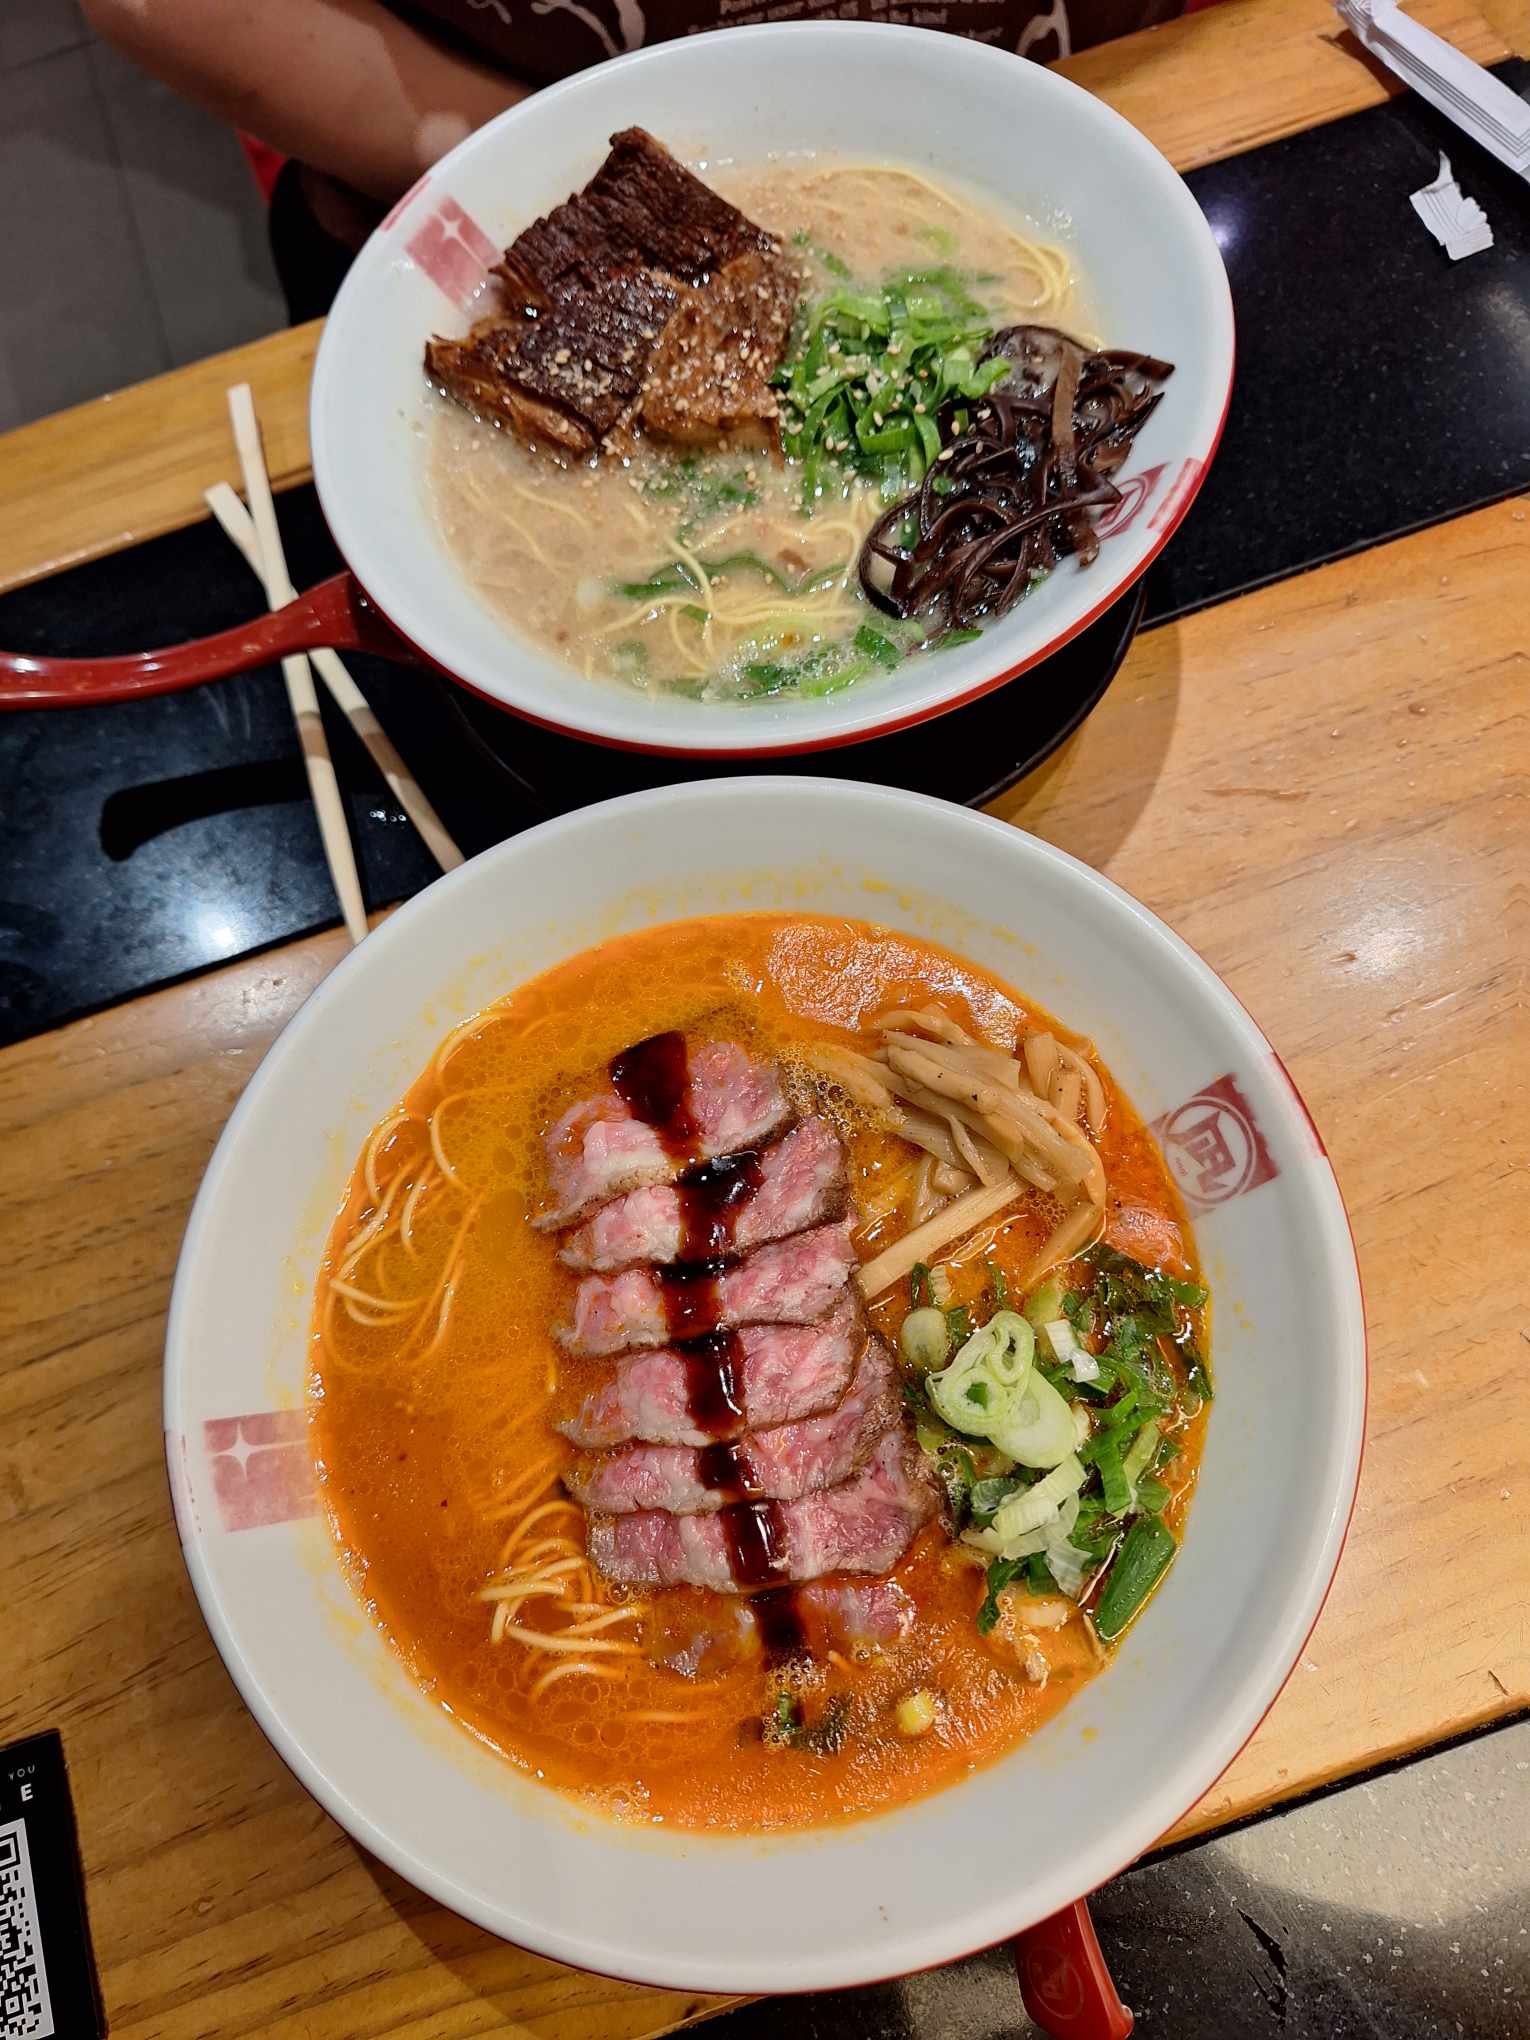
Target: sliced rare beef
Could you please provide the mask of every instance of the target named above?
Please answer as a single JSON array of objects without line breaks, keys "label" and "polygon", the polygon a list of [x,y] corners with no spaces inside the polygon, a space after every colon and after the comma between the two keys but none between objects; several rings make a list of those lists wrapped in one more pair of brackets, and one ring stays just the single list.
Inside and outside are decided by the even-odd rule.
[{"label": "sliced rare beef", "polygon": [[598,1358],[636,1347],[656,1346],[745,1324],[813,1324],[828,1313],[857,1263],[848,1224],[841,1220],[760,1248],[738,1262],[686,1264],[585,1277],[576,1290],[572,1325],[554,1327],[554,1336],[567,1351]]},{"label": "sliced rare beef", "polygon": [[[683,1587],[674,1589],[652,1604],[644,1623],[646,1653],[650,1662],[690,1678],[715,1676],[738,1665],[760,1660],[765,1648],[754,1602],[740,1598],[721,1604],[709,1594]],[[805,1652],[814,1655],[871,1644],[887,1646],[909,1635],[917,1615],[913,1598],[894,1581],[824,1581],[789,1590],[791,1612]]]},{"label": "sliced rare beef", "polygon": [[844,1395],[869,1335],[858,1297],[848,1288],[829,1315],[809,1327],[766,1325],[745,1327],[682,1347],[639,1352],[616,1362],[608,1378],[586,1396],[577,1412],[557,1426],[577,1447],[592,1451],[630,1441],[697,1447],[739,1436],[747,1427],[770,1428],[831,1410]]},{"label": "sliced rare beef", "polygon": [[787,1501],[842,1483],[867,1459],[881,1436],[899,1420],[900,1405],[893,1358],[879,1338],[869,1341],[847,1395],[835,1410],[820,1416],[746,1434],[736,1441],[697,1448],[635,1445],[572,1468],[563,1477],[571,1495],[589,1511],[622,1514],[652,1509],[681,1513],[708,1513],[743,1499],[766,1498]]},{"label": "sliced rare beef", "polygon": [[826,1120],[809,1117],[768,1147],[722,1158],[686,1173],[676,1185],[654,1185],[630,1192],[607,1203],[564,1241],[559,1257],[571,1267],[606,1272],[638,1264],[702,1259],[752,1248],[844,1214],[848,1195],[844,1147]]},{"label": "sliced rare beef", "polygon": [[935,1493],[916,1451],[899,1426],[889,1430],[866,1466],[850,1481],[791,1502],[747,1502],[707,1515],[676,1515],[661,1511],[590,1518],[587,1549],[598,1570],[614,1583],[655,1588],[687,1584],[734,1592],[814,1579],[833,1572],[885,1573],[895,1564],[936,1507]]},{"label": "sliced rare beef", "polygon": [[520,234],[496,269],[507,307],[460,341],[431,340],[426,347],[426,371],[446,392],[473,408],[503,418],[525,436],[546,439],[581,456],[596,451],[617,428],[641,417],[657,433],[691,443],[708,442],[727,432],[773,432],[778,407],[768,382],[785,349],[799,290],[797,275],[773,237],[699,181],[647,132],[633,128],[612,137],[610,154],[589,185]]},{"label": "sliced rare beef", "polygon": [[[655,1040],[679,1041],[674,1110],[658,1121],[643,1095],[624,1096],[614,1077],[609,1092],[573,1106],[558,1119],[543,1139],[554,1209],[534,1222],[543,1229],[565,1226],[612,1197],[651,1183],[671,1182],[698,1163],[761,1145],[783,1128],[792,1117],[775,1066],[724,1040],[689,1045],[668,1035]],[[628,1053],[631,1057],[652,1045],[644,1042]]]}]

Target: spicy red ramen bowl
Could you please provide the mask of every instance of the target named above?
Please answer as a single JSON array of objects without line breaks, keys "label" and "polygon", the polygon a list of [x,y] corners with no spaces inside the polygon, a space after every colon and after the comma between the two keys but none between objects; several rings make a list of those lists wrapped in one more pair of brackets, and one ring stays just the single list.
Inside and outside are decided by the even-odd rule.
[{"label": "spicy red ramen bowl", "polygon": [[[1233,321],[1225,272],[1207,222],[1169,163],[1112,109],[1054,73],[976,42],[898,26],[823,22],[739,28],[640,50],[540,93],[462,142],[400,203],[359,255],[328,320],[315,369],[310,430],[316,486],[348,571],[273,616],[201,644],[121,662],[8,661],[0,698],[19,706],[159,691],[327,643],[423,660],[510,712],[598,742],[663,753],[742,757],[813,751],[914,725],[1023,675],[1083,629],[1141,575],[1190,507],[1216,446],[1232,383]],[[489,269],[520,232],[590,182],[617,136],[638,127],[657,138],[737,211],[716,245],[759,249],[755,226],[774,233],[803,305],[783,359],[790,386],[755,404],[780,407],[787,461],[731,429],[723,447],[644,436],[635,456],[582,457],[577,421],[565,465],[525,455],[429,387],[421,362],[427,338],[440,336],[437,378],[494,400],[495,380],[452,374],[453,345],[506,300]],[[984,354],[1017,326],[1172,365],[1168,379],[1129,380],[1141,428],[1116,440],[1091,388],[1114,371],[1084,366],[1075,409],[1053,411],[1059,365],[1016,343],[1007,391],[1031,388],[1040,465],[1056,478],[1100,462],[1104,476],[1071,528],[1093,561],[1014,554],[1014,606],[984,622],[986,537],[959,562],[943,554],[919,587],[970,574],[963,599],[902,620],[866,599],[857,569],[872,524],[929,471],[925,524],[934,523],[994,384]],[[544,366],[556,398],[536,414],[559,433],[600,405],[556,380],[607,381],[653,329],[636,330],[610,365],[592,361],[578,319]],[[715,202],[661,182],[638,196],[653,216]],[[716,364],[763,342],[742,312],[717,341]],[[610,250],[591,242],[580,274],[600,272]],[[888,549],[914,543],[911,525],[882,528]]]},{"label": "spicy red ramen bowl", "polygon": [[[1336,1566],[1357,1481],[1365,1398],[1363,1323],[1353,1249],[1329,1160],[1276,1054],[1228,990],[1165,926],[1109,883],[1057,851],[1002,824],[914,796],[804,779],[739,780],[644,793],[541,826],[473,860],[410,902],[344,960],[271,1051],[229,1123],[195,1205],[177,1277],[166,1352],[165,1429],[178,1532],[213,1637],[252,1711],[292,1770],[357,1840],[445,1904],[515,1943],[574,1964],[654,1984],[728,1992],[847,1986],[950,1959],[1053,1916],[1142,1853],[1203,1795],[1253,1732],[1298,1658]],[[874,923],[883,943],[928,944],[1043,1004],[1093,1051],[1149,1127],[1193,1217],[1201,1275],[1210,1288],[1213,1400],[1177,1559],[1099,1673],[1009,1750],[877,1815],[764,1833],[742,1819],[704,1833],[652,1818],[638,1789],[555,1790],[466,1730],[367,1617],[366,1593],[387,1596],[382,1558],[358,1598],[325,1515],[326,1480],[347,1478],[339,1459],[316,1472],[314,1281],[368,1141],[460,1023],[576,957],[627,942],[695,916],[775,913],[808,922],[783,953],[798,966],[844,922]],[[444,1554],[445,1524],[467,1489],[448,1480],[418,1507],[420,1574],[461,1597],[488,1638],[491,1610]],[[510,1440],[545,1417],[507,1349],[502,1377],[486,1376],[481,1428]],[[479,1103],[492,1145],[511,1107],[487,1077]],[[855,971],[829,972],[837,1012],[855,1014]],[[424,1450],[418,1424],[384,1466]]]}]

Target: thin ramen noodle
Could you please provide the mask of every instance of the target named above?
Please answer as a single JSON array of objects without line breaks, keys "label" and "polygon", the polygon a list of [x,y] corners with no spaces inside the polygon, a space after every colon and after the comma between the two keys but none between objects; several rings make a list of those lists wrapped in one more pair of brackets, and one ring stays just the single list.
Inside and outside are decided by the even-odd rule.
[{"label": "thin ramen noodle", "polygon": [[[311,1413],[314,1449],[338,1544],[369,1609],[424,1690],[521,1770],[609,1812],[686,1828],[760,1832],[874,1813],[939,1789],[1014,1749],[1100,1670],[1183,1534],[1207,1417],[1206,1308],[1189,1227],[1155,1143],[1096,1054],[1022,994],[938,946],[854,921],[762,913],[674,924],[619,938],[561,964],[455,1030],[361,1154],[318,1281]],[[830,1355],[839,1323],[858,1324],[859,1375],[834,1393],[871,1411],[845,1463],[821,1470],[830,1502],[903,1453],[927,1494],[917,1531],[888,1569],[831,1573],[768,1595],[619,1581],[601,1566],[639,1516],[602,1516],[581,1503],[635,1463],[597,1436],[588,1414],[641,1354],[582,1357],[565,1349],[576,1296],[632,1294],[609,1202],[550,1231],[547,1134],[640,1043],[678,1041],[692,1071],[711,1055],[754,1070],[786,1100],[744,1159],[752,1182],[787,1178],[790,1155],[816,1154],[821,1184],[778,1220],[788,1250],[848,1225],[858,1277],[792,1339]],[[1037,1318],[1024,1419],[1001,1430],[987,1384],[1000,1394],[1023,1308]],[[692,1400],[695,1438],[744,1437],[720,1450],[735,1470],[779,1433],[729,1428]],[[712,1447],[640,1448],[645,1478],[708,1467]],[[1055,1400],[1069,1412],[1060,1452],[1021,1460]],[[712,1171],[702,1214],[731,1210],[730,1177]],[[764,1238],[725,1266],[746,1270],[776,1249]],[[974,1196],[989,1200],[974,1224],[960,1214]]]},{"label": "thin ramen noodle", "polygon": [[[856,569],[865,540],[908,475],[889,459],[884,483],[835,462],[833,445],[805,488],[802,461],[756,444],[686,450],[640,434],[622,450],[584,461],[529,444],[440,398],[430,421],[429,486],[444,544],[477,594],[510,625],[590,678],[704,699],[733,700],[832,692],[908,657],[929,633],[892,627],[867,598]],[[779,239],[799,263],[803,287],[797,347],[824,303],[865,304],[894,287],[896,306],[958,319],[963,361],[982,349],[985,337],[1017,325],[1059,327],[1087,341],[1088,309],[1068,251],[1020,232],[989,207],[898,165],[807,160],[708,172],[711,186]]]}]

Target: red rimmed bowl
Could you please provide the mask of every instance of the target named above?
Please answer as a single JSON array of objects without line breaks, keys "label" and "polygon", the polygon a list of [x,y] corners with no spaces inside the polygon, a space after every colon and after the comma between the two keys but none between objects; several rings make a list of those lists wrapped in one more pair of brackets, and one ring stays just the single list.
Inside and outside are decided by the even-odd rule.
[{"label": "red rimmed bowl", "polygon": [[[593,741],[668,754],[743,757],[810,752],[913,726],[1006,683],[1069,641],[1141,575],[1187,511],[1217,444],[1233,377],[1233,320],[1226,276],[1209,227],[1179,176],[1153,146],[1109,107],[1058,75],[990,47],[943,33],[871,24],[818,22],[740,28],[655,46],[590,70],[527,101],[460,144],[404,199],[359,256],[329,318],[315,368],[311,424],[314,473],[324,511],[349,570],[275,616],[197,644],[126,660],[60,661],[0,658],[0,705],[40,705],[160,692],[324,644],[422,659],[510,712]],[[473,591],[441,535],[424,486],[429,393],[419,365],[426,334],[466,330],[489,263],[521,227],[589,179],[617,128],[645,125],[696,164],[759,166],[776,157],[888,161],[954,186],[1074,253],[1096,329],[1108,340],[1176,363],[1161,403],[1134,444],[1098,560],[1087,570],[1070,561],[978,640],[820,699],[707,704],[587,679],[515,632]]]},{"label": "red rimmed bowl", "polygon": [[[1086,1927],[1064,1909],[1150,1847],[1206,1792],[1254,1731],[1300,1656],[1337,1565],[1357,1482],[1367,1389],[1362,1302],[1344,1206],[1322,1145],[1273,1048],[1215,974],[1143,906],[1061,852],[997,821],[891,789],[792,777],[716,780],[613,801],[531,830],[477,857],[412,900],[344,960],[271,1050],[225,1130],[190,1218],[166,1343],[164,1421],[179,1535],[213,1637],[253,1714],[300,1779],[357,1840],[444,1904],[526,1948],[591,1969],[674,1988],[737,1993],[843,1987],[934,1964],[1017,1933],[1031,2006],[1055,2034],[1115,2040],[1128,2029],[1098,1992]],[[748,908],[862,917],[948,946],[1049,1004],[1089,1038],[1160,1138],[1193,1214],[1213,1298],[1214,1409],[1179,1560],[1108,1666],[1026,1742],[945,1790],[871,1819],[777,1835],[695,1834],[612,1820],[518,1772],[450,1721],[361,1615],[316,1502],[305,1417],[313,1275],[359,1148],[455,1023],[591,943],[678,917]]]}]

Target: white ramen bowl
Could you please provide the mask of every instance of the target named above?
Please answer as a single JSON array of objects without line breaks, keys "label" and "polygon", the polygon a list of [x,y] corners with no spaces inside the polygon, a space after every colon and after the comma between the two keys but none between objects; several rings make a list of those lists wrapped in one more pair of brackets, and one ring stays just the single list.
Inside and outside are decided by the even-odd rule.
[{"label": "white ramen bowl", "polygon": [[[299,1778],[355,1839],[447,1906],[532,1951],[621,1977],[694,1990],[756,1992],[851,1985],[947,1960],[1049,1917],[1132,1861],[1202,1796],[1251,1735],[1299,1656],[1336,1565],[1357,1481],[1366,1388],[1361,1298],[1345,1211],[1319,1138],[1271,1046],[1215,974],[1151,914],[1087,867],[1004,824],[913,795],[802,778],[717,781],[641,794],[542,825],[456,869],[400,910],[339,965],[268,1054],[227,1126],[194,1207],[178,1272],[167,1339],[164,1426],[177,1521],[191,1575],[216,1644],[260,1725]],[[358,1608],[314,1496],[303,1414],[313,1273],[363,1142],[455,1023],[566,957],[618,933],[696,914],[774,908],[854,916],[931,938],[968,956],[1088,1035],[1147,1120],[1166,1119],[1166,1151],[1180,1183],[1201,1207],[1196,1232],[1213,1293],[1215,1405],[1181,1557],[1110,1665],[1030,1740],[960,1784],[889,1814],[797,1835],[706,1837],[615,1823],[527,1778],[458,1728],[427,1698]]]},{"label": "white ramen bowl", "polygon": [[[434,167],[364,247],[339,294],[319,347],[310,410],[313,466],[324,513],[351,571],[389,623],[424,657],[487,698],[542,724],[640,750],[740,757],[810,751],[904,728],[972,699],[1023,672],[1081,631],[1142,574],[1190,506],[1222,430],[1233,373],[1233,321],[1226,275],[1209,226],[1179,176],[1149,142],[1103,102],[1040,66],[950,34],[884,25],[823,22],[732,29],[646,48],[538,93],[476,133]],[[704,704],[584,677],[515,631],[476,593],[446,546],[427,498],[423,343],[430,333],[460,334],[487,307],[480,292],[488,265],[521,228],[589,180],[618,128],[644,125],[697,167],[802,156],[895,162],[960,187],[1026,229],[1072,248],[1104,344],[1151,352],[1176,364],[1160,405],[1135,442],[1099,558],[1087,571],[1070,560],[981,639],[823,699]],[[570,555],[565,571],[576,577],[593,563]]]}]

